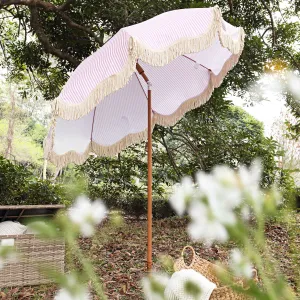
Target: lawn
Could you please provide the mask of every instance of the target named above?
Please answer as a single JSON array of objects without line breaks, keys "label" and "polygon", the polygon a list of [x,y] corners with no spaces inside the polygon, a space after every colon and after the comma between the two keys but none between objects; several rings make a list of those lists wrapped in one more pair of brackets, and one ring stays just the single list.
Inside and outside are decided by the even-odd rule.
[{"label": "lawn", "polygon": [[[121,227],[117,228],[113,227],[107,222],[102,225],[93,239],[81,239],[80,244],[82,249],[91,259],[97,272],[101,278],[109,299],[142,299],[142,295],[139,283],[140,279],[145,273],[146,233],[146,221],[125,218],[124,223]],[[300,269],[299,262],[300,258],[298,254],[300,251],[300,214],[297,215],[293,214],[289,217],[292,222],[288,225],[278,222],[271,223],[266,228],[266,234],[270,251],[272,255],[277,261],[282,272],[296,293],[296,278],[299,278]],[[183,247],[190,242],[185,230],[187,223],[186,219],[175,218],[154,221],[153,240],[153,246],[154,268],[158,270],[162,268],[159,259],[161,255],[170,255],[174,258],[178,258]],[[56,289],[55,285],[49,285],[45,286],[7,289],[0,292],[1,299],[48,299],[52,299]],[[203,247],[201,244],[192,244],[198,254],[203,258],[211,261],[220,260],[226,263],[229,251],[234,245],[229,243],[224,246],[218,245],[208,248]],[[300,295],[298,289],[298,298]],[[98,299],[95,295],[94,299]]]}]

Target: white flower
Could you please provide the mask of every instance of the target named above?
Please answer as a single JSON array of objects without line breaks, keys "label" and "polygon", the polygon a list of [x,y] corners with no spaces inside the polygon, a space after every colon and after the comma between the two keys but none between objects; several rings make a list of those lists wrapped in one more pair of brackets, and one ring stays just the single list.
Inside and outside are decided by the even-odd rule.
[{"label": "white flower", "polygon": [[252,195],[251,191],[255,191],[255,192],[260,189],[260,184],[262,173],[262,169],[260,160],[255,159],[252,163],[250,167],[248,169],[246,166],[242,166],[239,168],[239,172],[238,172],[241,185],[244,190],[249,193],[250,197]]},{"label": "white flower", "polygon": [[[241,201],[241,194],[239,189],[235,185],[231,186],[227,184],[224,184],[223,176],[225,167],[221,167],[214,170],[213,174],[207,174],[203,172],[199,172],[197,175],[198,191],[199,196],[201,201],[208,206],[208,210],[214,218],[223,224],[232,225],[236,223],[236,218],[233,210]],[[223,173],[219,178],[220,181],[217,180],[216,175],[219,175],[219,171],[222,171]],[[231,178],[230,182],[235,182]]]},{"label": "white flower", "polygon": [[17,257],[15,252],[14,251],[12,247],[8,246],[2,246],[1,244],[0,249],[0,269],[2,269],[6,263],[15,262],[17,261]]},{"label": "white flower", "polygon": [[241,185],[241,188],[248,201],[253,208],[257,213],[260,213],[262,209],[263,205],[263,198],[264,200],[263,194],[260,187],[260,183],[262,174],[262,169],[261,165],[260,160],[254,160],[254,161],[248,170],[245,166],[240,167],[239,172],[240,181]]},{"label": "white flower", "polygon": [[300,98],[300,80],[299,76],[298,76],[291,72],[288,72],[287,75],[287,87],[288,89],[297,100],[299,100]]},{"label": "white flower", "polygon": [[173,208],[179,216],[183,215],[185,211],[187,203],[190,201],[193,196],[195,192],[194,186],[192,180],[188,177],[184,177],[182,180],[181,184],[174,187],[174,191],[173,194],[170,199],[170,203]]},{"label": "white flower", "polygon": [[160,273],[153,273],[148,276],[149,277],[144,277],[141,282],[144,295],[146,300],[164,300],[164,291],[166,287],[169,280],[169,278],[166,274]]},{"label": "white flower", "polygon": [[205,244],[210,245],[215,241],[223,242],[227,241],[228,237],[227,231],[225,227],[219,220],[214,217],[212,213],[206,205],[202,203],[197,201],[193,201],[188,211],[191,218],[191,222],[188,227],[188,232],[190,236],[193,240],[200,241],[204,242]]},{"label": "white flower", "polygon": [[242,219],[245,221],[248,221],[250,219],[251,211],[249,206],[247,205],[246,205],[242,207],[241,212]]},{"label": "white flower", "polygon": [[84,285],[78,282],[76,277],[72,274],[68,274],[65,279],[64,286],[59,290],[54,298],[54,300],[91,300],[91,296],[86,285]]},{"label": "white flower", "polygon": [[261,179],[262,173],[262,169],[260,160],[255,159],[249,168],[242,166],[239,169],[239,174],[241,182],[244,188],[246,188],[259,187]]},{"label": "white flower", "polygon": [[236,225],[237,217],[236,211],[237,207],[241,212],[243,219],[249,219],[250,213],[249,205],[253,208],[255,212],[260,212],[263,208],[263,194],[260,187],[262,172],[260,161],[256,159],[249,169],[243,166],[237,172],[226,166],[221,166],[215,167],[211,173],[199,172],[196,176],[197,188],[194,187],[191,178],[184,178],[181,184],[176,189],[170,201],[172,206],[179,215],[182,215],[188,206],[188,213],[191,218],[191,222],[188,227],[188,233],[193,240],[201,241],[207,244],[213,243],[214,241],[223,242],[227,241],[228,237],[227,227]]},{"label": "white flower", "polygon": [[210,201],[210,199],[217,199],[218,202],[224,204],[224,207],[228,207],[230,209],[237,207],[241,202],[241,193],[240,188],[238,185],[237,177],[233,170],[228,167],[224,166],[214,168],[212,174],[207,174],[203,172],[199,172],[197,175],[197,180],[200,196]]},{"label": "white flower", "polygon": [[213,173],[216,180],[221,184],[228,187],[234,187],[234,188],[238,187],[238,182],[236,172],[227,166],[223,165],[224,166],[217,166],[213,169]]},{"label": "white flower", "polygon": [[132,183],[138,187],[141,187],[142,185],[142,183],[141,183],[139,178],[137,177],[133,177],[132,181],[134,182]]},{"label": "white flower", "polygon": [[218,197],[222,198],[222,202],[224,202],[228,207],[233,208],[234,208],[240,205],[242,201],[242,194],[239,186],[238,177],[235,171],[226,166],[218,166],[213,169],[213,172],[214,178],[217,182],[217,189],[216,193],[218,193]]},{"label": "white flower", "polygon": [[233,249],[230,256],[229,265],[232,271],[234,272],[235,276],[250,279],[252,278],[253,268],[247,257],[243,256],[243,255],[239,249]]},{"label": "white flower", "polygon": [[90,300],[92,299],[87,289],[83,289],[74,295],[67,289],[65,288],[61,288],[63,289],[60,289],[54,298],[54,300]]},{"label": "white flower", "polygon": [[107,213],[105,205],[99,200],[92,202],[85,196],[81,196],[76,199],[75,203],[69,210],[69,217],[71,221],[79,226],[81,234],[85,237],[89,237],[93,235],[95,229],[94,226],[100,224],[105,217]]},{"label": "white flower", "polygon": [[275,203],[276,206],[278,206],[282,204],[283,200],[282,195],[276,187],[277,186],[272,186],[271,190],[270,191],[270,195]]}]

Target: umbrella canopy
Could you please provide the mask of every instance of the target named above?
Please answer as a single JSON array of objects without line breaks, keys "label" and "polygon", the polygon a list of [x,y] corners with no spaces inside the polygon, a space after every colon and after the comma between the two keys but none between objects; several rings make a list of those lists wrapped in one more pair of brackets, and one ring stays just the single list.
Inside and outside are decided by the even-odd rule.
[{"label": "umbrella canopy", "polygon": [[54,117],[52,126],[48,136],[46,155],[56,165],[61,167],[71,162],[82,163],[87,159],[90,153],[107,156],[116,154],[129,145],[147,139],[147,84],[136,69],[137,63],[143,68],[152,84],[152,129],[155,124],[169,126],[174,124],[188,111],[201,105],[209,99],[215,87],[219,86],[226,74],[237,62],[242,51],[244,43],[244,32],[242,28],[236,28],[223,20],[219,7],[209,8],[176,10],[162,14],[142,23],[124,28],[115,35],[100,49],[82,62],[72,74],[53,106]]}]

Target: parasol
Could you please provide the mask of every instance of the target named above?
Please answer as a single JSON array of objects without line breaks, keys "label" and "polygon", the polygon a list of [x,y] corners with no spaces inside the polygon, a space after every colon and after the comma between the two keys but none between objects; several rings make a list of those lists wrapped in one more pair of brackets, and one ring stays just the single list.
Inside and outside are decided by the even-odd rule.
[{"label": "parasol", "polygon": [[229,70],[237,63],[244,44],[244,32],[242,28],[237,28],[223,21],[219,7],[176,10],[164,13],[142,23],[123,28],[108,41],[105,45],[82,62],[72,74],[53,105],[53,121],[47,139],[45,150],[46,157],[60,168],[71,162],[82,164],[91,153],[101,156],[113,156],[128,146],[148,139],[148,230],[147,267],[151,270],[152,260],[152,132],[154,125],[173,126],[186,112],[208,101],[214,89],[219,86]]}]

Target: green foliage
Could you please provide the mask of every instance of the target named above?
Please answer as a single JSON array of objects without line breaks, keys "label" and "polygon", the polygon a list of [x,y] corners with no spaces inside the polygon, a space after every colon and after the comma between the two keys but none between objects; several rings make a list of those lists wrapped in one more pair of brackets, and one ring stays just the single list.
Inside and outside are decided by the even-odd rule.
[{"label": "green foliage", "polygon": [[[235,107],[228,102],[215,97],[208,103],[202,107],[191,112],[173,127],[169,128],[158,127],[158,131],[164,140],[162,143],[172,159],[176,162],[178,177],[186,175],[194,175],[195,170],[199,170],[210,171],[213,166],[220,164],[228,165],[235,169],[239,164],[249,165],[255,157],[260,157],[264,165],[264,185],[270,185],[274,180],[276,166],[274,159],[276,151],[276,141],[264,137],[262,124],[240,108]],[[175,175],[172,180],[178,180]]]},{"label": "green foliage", "polygon": [[[277,180],[278,172],[274,158],[277,151],[277,145],[274,140],[264,137],[262,124],[256,120],[243,110],[234,106],[228,101],[221,100],[217,97],[205,105],[189,113],[173,127],[167,128],[156,126],[153,135],[153,209],[154,217],[161,218],[174,215],[167,202],[172,186],[186,175],[194,176],[197,170],[209,171],[216,165],[222,164],[237,168],[240,164],[249,165],[255,157],[260,157],[263,164],[263,178],[262,183],[263,187],[268,187]],[[104,200],[109,208],[121,209],[127,213],[138,217],[146,213],[147,205],[147,154],[145,150],[145,144],[130,147],[122,152],[116,157],[92,157],[84,165],[75,167],[77,177],[86,177],[88,186],[84,191],[93,199],[99,198]],[[282,183],[286,178],[281,178]]]},{"label": "green foliage", "polygon": [[24,130],[24,134],[25,134],[30,137],[31,137],[34,142],[42,147],[43,147],[43,143],[46,135],[47,135],[47,129],[43,126],[39,124],[32,119],[30,119],[28,123],[26,128]]},{"label": "green foliage", "polygon": [[[15,109],[14,118],[12,152],[10,158],[23,164],[26,165],[32,169],[36,176],[40,176],[42,172],[42,168],[44,159],[43,150],[43,142],[47,132],[47,128],[38,122],[27,112],[32,110],[29,107],[28,111],[24,106],[24,103],[19,103],[21,99],[17,99],[17,104]],[[4,155],[7,147],[7,136],[9,123],[11,116],[11,108],[8,102],[0,103],[0,155]]]},{"label": "green foliage", "polygon": [[0,201],[1,205],[19,205],[30,204],[34,205],[41,204],[54,204],[63,203],[63,191],[62,186],[56,185],[49,181],[43,181],[38,179],[23,166],[19,164],[14,164],[0,156]]},{"label": "green foliage", "polygon": [[291,170],[287,169],[280,169],[279,172],[278,186],[283,196],[283,198],[284,202],[282,203],[283,207],[290,209],[295,209],[296,207],[296,193],[297,191],[295,183]]},{"label": "green foliage", "polygon": [[[261,158],[264,165],[263,186],[267,187],[276,180],[278,172],[274,159],[276,152],[276,143],[271,139],[264,138],[262,125],[240,109],[234,107],[224,99],[229,92],[245,97],[248,87],[254,83],[264,71],[279,71],[283,68],[300,70],[300,53],[294,42],[299,38],[299,23],[290,21],[299,7],[292,2],[284,8],[280,8],[280,1],[252,1],[248,0],[236,1],[207,0],[199,1],[186,0],[160,1],[137,0],[115,1],[106,1],[100,0],[82,1],[76,0],[62,10],[47,9],[39,4],[36,8],[37,18],[34,22],[34,9],[24,4],[8,6],[0,5],[0,14],[3,20],[0,26],[1,39],[0,44],[4,54],[0,57],[0,63],[8,69],[10,79],[29,81],[20,92],[26,97],[30,86],[41,91],[46,99],[52,99],[57,96],[72,70],[85,58],[102,46],[106,39],[114,34],[122,27],[138,23],[169,10],[193,7],[208,7],[217,5],[221,8],[225,20],[237,26],[242,26],[246,32],[245,48],[238,64],[226,77],[221,87],[214,92],[212,100],[202,107],[189,113],[177,124],[171,128],[156,127],[154,132],[153,175],[154,200],[167,198],[170,187],[184,175],[193,175],[197,169],[208,171],[218,164],[225,164],[235,168],[242,163],[247,165],[257,156]],[[116,158],[92,158],[83,166],[78,168],[78,173],[83,172],[87,175],[88,186],[85,190],[94,198],[102,198],[116,206],[141,212],[145,210],[147,171],[145,145],[141,144],[124,151]],[[31,121],[21,130],[36,145],[41,146],[45,130]],[[30,152],[30,157],[26,156],[22,161],[33,159],[38,164],[36,157],[41,157],[37,151],[30,151],[19,145],[25,145],[24,139],[17,139],[14,147],[21,147],[17,154],[23,156]],[[295,115],[299,116],[299,104],[287,96],[287,104],[291,106]],[[74,191],[68,181],[64,183],[70,191],[67,202],[80,191]],[[299,130],[297,124],[290,128],[296,137]],[[37,33],[40,31],[51,47],[46,45]],[[53,0],[48,2],[58,6],[65,1]],[[65,14],[68,18],[79,26],[70,26],[70,22],[66,22]],[[52,55],[52,48],[60,51],[63,55]],[[167,211],[162,202],[158,202],[162,212]],[[288,180],[284,175],[280,180]],[[275,25],[272,23],[277,14]]]},{"label": "green foliage", "polygon": [[[29,19],[33,16],[33,12],[24,1],[24,5],[3,7],[0,13],[5,18],[0,27],[0,31],[3,38],[1,45],[4,53],[3,63],[9,66],[10,73],[13,78],[27,76],[27,72],[35,74],[36,78],[34,85],[43,92],[46,99],[53,99],[59,92],[68,77],[68,73],[76,67],[78,63],[102,46],[106,39],[114,34],[123,27],[139,23],[166,11],[192,7],[209,7],[217,5],[221,8],[224,19],[234,25],[243,27],[246,32],[246,40],[245,49],[239,63],[226,79],[223,86],[235,92],[240,95],[244,95],[246,90],[265,70],[267,64],[273,61],[283,61],[286,68],[299,70],[300,62],[299,48],[294,44],[299,38],[299,23],[294,21],[297,14],[298,5],[291,1],[282,7],[282,2],[273,0],[266,2],[261,0],[257,1],[246,0],[236,1],[210,0],[158,1],[136,0],[114,1],[105,1],[101,0],[83,1],[75,0],[62,11],[49,9],[38,4],[38,23]],[[63,55],[50,55],[50,48],[43,43],[37,33],[39,29],[43,31],[43,36],[52,47],[60,51]],[[72,26],[64,18],[64,12],[75,23],[80,26]],[[58,7],[65,1],[52,1],[50,3]],[[31,31],[35,38],[28,38]],[[52,64],[54,57],[56,64]]]}]

